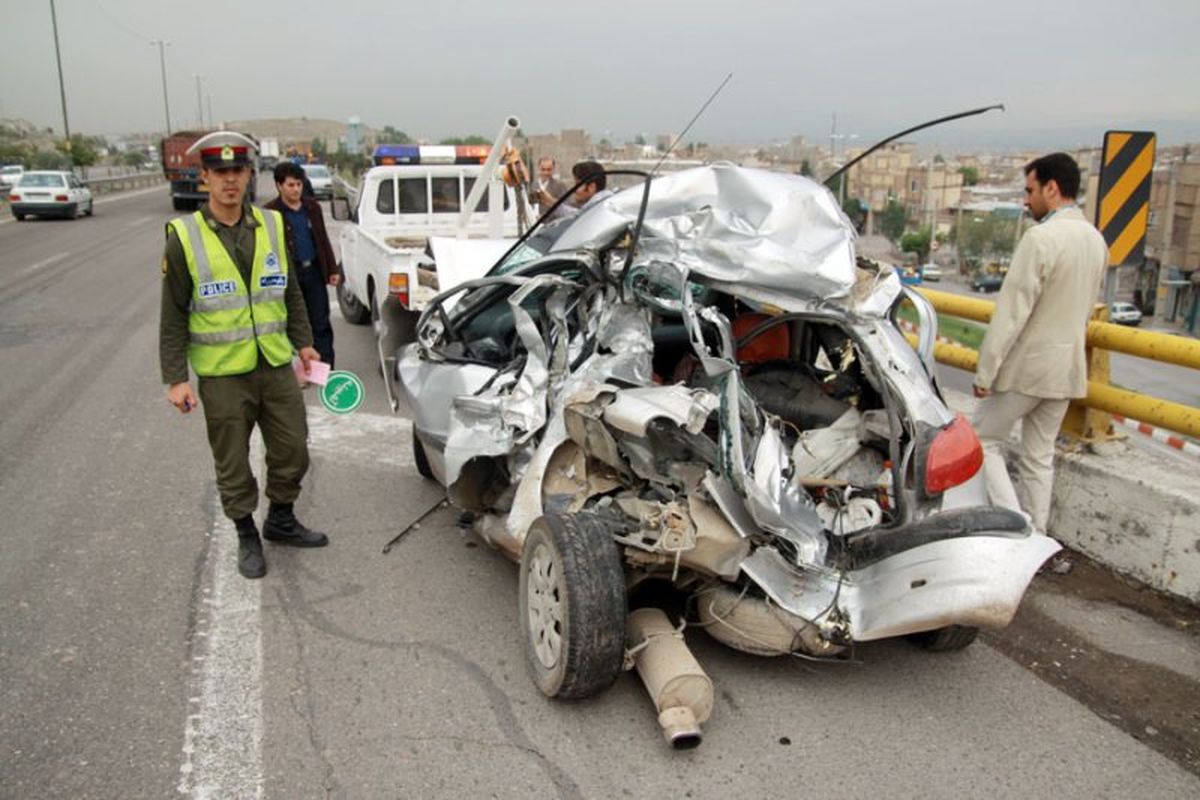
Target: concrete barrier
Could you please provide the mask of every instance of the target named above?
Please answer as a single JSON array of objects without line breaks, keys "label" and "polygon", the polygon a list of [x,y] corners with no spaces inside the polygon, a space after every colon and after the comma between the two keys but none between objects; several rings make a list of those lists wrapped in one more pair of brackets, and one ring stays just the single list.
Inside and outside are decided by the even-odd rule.
[{"label": "concrete barrier", "polygon": [[[1060,447],[1056,456],[1053,498],[1048,533],[1058,541],[1144,584],[1195,603],[1200,603],[1200,479],[1195,469],[1181,469],[1179,462],[1132,446],[1126,442],[1112,441],[1068,451]],[[951,407],[971,416],[976,400],[963,393],[948,391],[945,396]]]},{"label": "concrete barrier", "polygon": [[102,195],[122,191],[151,186],[166,182],[162,172],[144,172],[123,176],[87,179],[87,184],[94,196]]}]

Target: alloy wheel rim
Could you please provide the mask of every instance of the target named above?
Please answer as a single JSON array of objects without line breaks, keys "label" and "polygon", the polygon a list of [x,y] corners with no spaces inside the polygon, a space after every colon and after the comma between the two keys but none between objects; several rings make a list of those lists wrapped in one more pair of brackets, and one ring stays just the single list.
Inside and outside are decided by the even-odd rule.
[{"label": "alloy wheel rim", "polygon": [[558,664],[562,648],[562,601],[558,585],[558,568],[550,549],[544,544],[538,544],[530,561],[527,582],[527,609],[529,633],[532,647],[539,662],[548,670]]}]

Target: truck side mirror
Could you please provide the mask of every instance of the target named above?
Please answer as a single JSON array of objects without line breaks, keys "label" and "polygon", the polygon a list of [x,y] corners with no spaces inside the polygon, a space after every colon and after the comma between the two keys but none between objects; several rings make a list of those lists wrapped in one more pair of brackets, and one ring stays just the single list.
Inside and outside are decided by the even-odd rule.
[{"label": "truck side mirror", "polygon": [[336,196],[331,201],[331,213],[334,220],[345,221],[357,222],[355,215],[350,206],[349,198]]}]

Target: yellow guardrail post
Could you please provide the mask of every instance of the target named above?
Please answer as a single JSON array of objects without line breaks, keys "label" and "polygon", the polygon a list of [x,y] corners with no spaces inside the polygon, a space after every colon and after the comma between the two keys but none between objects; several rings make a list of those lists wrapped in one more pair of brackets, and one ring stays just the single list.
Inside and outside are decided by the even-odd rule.
[{"label": "yellow guardrail post", "polygon": [[[1074,439],[1086,442],[1105,441],[1125,437],[1115,433],[1110,414],[1090,406],[1086,397],[1082,400],[1072,400],[1062,423],[1061,432]],[[1095,346],[1090,335],[1085,350],[1089,388],[1094,384],[1109,387],[1110,375],[1109,351]],[[1096,304],[1089,320],[1097,322],[1107,322],[1109,310],[1105,304]]]}]

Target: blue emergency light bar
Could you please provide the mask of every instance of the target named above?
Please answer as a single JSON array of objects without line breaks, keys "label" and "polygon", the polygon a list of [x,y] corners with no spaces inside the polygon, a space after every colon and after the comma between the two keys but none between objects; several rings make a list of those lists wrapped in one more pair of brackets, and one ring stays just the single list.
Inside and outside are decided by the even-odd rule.
[{"label": "blue emergency light bar", "polygon": [[421,145],[405,145],[383,144],[377,146],[373,155],[373,162],[375,166],[392,165],[440,164],[479,164],[485,161],[490,152],[490,146],[482,145]]}]

